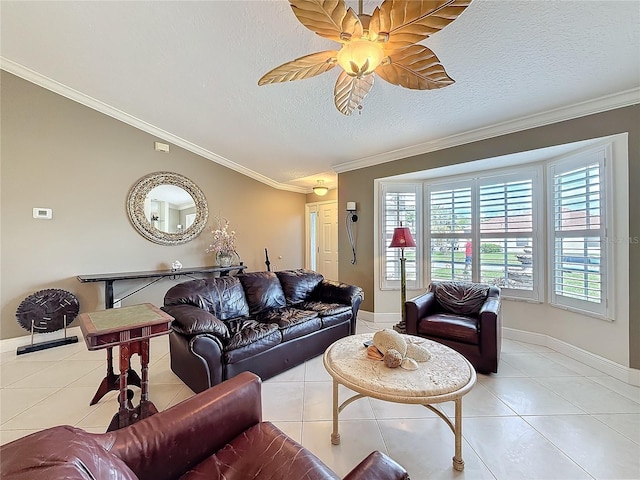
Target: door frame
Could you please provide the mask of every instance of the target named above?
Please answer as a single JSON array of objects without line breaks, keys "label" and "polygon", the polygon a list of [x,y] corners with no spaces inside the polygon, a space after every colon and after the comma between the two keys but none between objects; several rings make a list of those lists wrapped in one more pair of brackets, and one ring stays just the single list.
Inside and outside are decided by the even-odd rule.
[{"label": "door frame", "polygon": [[311,228],[310,221],[310,214],[314,208],[316,208],[321,205],[326,205],[335,204],[337,207],[338,201],[336,200],[329,200],[325,201],[315,202],[305,204],[305,269],[311,269],[311,236],[310,232]]}]

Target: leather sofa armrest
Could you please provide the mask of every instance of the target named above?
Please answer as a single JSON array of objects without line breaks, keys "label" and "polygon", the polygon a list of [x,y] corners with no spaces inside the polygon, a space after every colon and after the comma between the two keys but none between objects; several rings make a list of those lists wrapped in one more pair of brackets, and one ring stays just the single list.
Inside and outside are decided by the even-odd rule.
[{"label": "leather sofa armrest", "polygon": [[352,305],[356,302],[360,303],[364,299],[364,295],[363,291],[360,287],[356,286],[329,280],[323,280],[319,285],[317,291],[317,296],[320,301],[328,303],[336,303],[348,305]]},{"label": "leather sofa armrest", "polygon": [[501,302],[500,293],[500,288],[493,286],[489,288],[487,297],[485,301],[480,309],[479,314],[481,322],[483,322],[483,317],[487,321],[495,321],[500,313]]},{"label": "leather sofa armrest", "polygon": [[130,467],[140,480],[168,480],[178,478],[185,472],[197,465],[242,433],[262,421],[261,381],[259,377],[250,372],[244,372],[227,381],[204,391],[164,411],[159,412],[128,427],[101,435],[104,447],[119,457]]},{"label": "leather sofa armrest", "polygon": [[350,323],[350,334],[356,334],[356,324],[359,308],[364,298],[364,293],[361,287],[324,279],[317,287],[314,297],[322,302],[329,303],[336,303],[350,305],[352,310],[352,315]]},{"label": "leather sofa armrest", "polygon": [[352,470],[343,480],[409,480],[408,472],[396,462],[383,453],[378,451],[374,451]]},{"label": "leather sofa armrest", "polygon": [[406,334],[417,335],[417,329],[418,321],[436,310],[437,303],[433,292],[427,292],[406,302],[404,308],[405,308]]},{"label": "leather sofa armrest", "polygon": [[201,308],[187,304],[172,305],[164,306],[161,309],[173,317],[172,328],[178,332],[187,335],[195,335],[203,333],[210,333],[224,340],[229,338],[230,334],[226,324],[211,313]]},{"label": "leather sofa armrest", "polygon": [[500,287],[491,286],[487,298],[481,308],[479,314],[479,326],[480,342],[489,366],[486,367],[488,371],[496,372],[501,352],[502,329]]},{"label": "leather sofa armrest", "polygon": [[479,314],[481,316],[491,316],[495,317],[499,314],[501,303],[499,298],[489,297],[484,303],[481,308]]}]

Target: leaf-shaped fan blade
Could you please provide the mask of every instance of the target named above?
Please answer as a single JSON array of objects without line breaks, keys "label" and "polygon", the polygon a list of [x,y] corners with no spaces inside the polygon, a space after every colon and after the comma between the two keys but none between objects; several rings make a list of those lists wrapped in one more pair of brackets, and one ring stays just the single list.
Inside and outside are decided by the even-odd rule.
[{"label": "leaf-shaped fan blade", "polygon": [[372,74],[359,77],[354,77],[347,75],[343,70],[337,80],[334,91],[334,101],[337,109],[346,116],[350,115],[362,102],[371,89],[374,83],[374,75]]},{"label": "leaf-shaped fan blade", "polygon": [[290,0],[293,12],[301,23],[306,27],[321,36],[339,42],[345,42],[341,37],[342,32],[359,38],[362,34],[362,26],[360,20],[355,12],[351,8],[347,9],[343,0]]},{"label": "leaf-shaped fan blade", "polygon": [[314,53],[297,59],[279,66],[267,73],[258,81],[258,85],[262,85],[308,78],[321,74],[333,68],[337,62],[337,50]]},{"label": "leaf-shaped fan blade", "polygon": [[368,30],[369,36],[370,41],[376,41],[378,38],[378,34],[383,31],[380,24],[380,8],[376,6],[370,17]]},{"label": "leaf-shaped fan blade", "polygon": [[375,71],[380,77],[389,83],[407,88],[421,90],[427,90],[445,87],[454,83],[454,80],[450,78],[434,53],[429,49],[421,45],[413,45],[406,48],[392,52],[390,56],[390,63],[386,65],[380,65]]},{"label": "leaf-shaped fan blade", "polygon": [[389,38],[385,48],[391,50],[414,44],[441,30],[458,17],[472,1],[470,0],[385,0],[380,7],[373,12],[369,28],[370,34],[375,36],[379,33],[389,33]]}]

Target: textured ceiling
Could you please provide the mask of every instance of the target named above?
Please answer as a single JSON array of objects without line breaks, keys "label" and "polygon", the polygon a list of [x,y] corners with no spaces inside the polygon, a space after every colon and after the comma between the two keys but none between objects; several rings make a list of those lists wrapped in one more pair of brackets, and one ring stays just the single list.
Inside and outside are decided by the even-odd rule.
[{"label": "textured ceiling", "polygon": [[[334,108],[332,94],[339,68],[310,79],[258,87],[257,81],[264,73],[285,62],[313,52],[337,48],[337,44],[315,34],[298,23],[286,0],[163,2],[47,2],[1,0],[1,42],[2,68],[112,115],[276,187],[301,191],[310,188],[318,177],[334,183],[336,169],[375,163],[414,154],[453,137],[501,124],[506,130],[518,120],[623,92],[640,100],[640,1],[474,0],[462,15],[442,31],[422,42],[436,53],[456,84],[436,91],[412,91],[378,80],[364,102],[363,114],[344,117]],[[364,13],[370,13],[379,2],[365,1]],[[356,1],[346,3],[357,9]]]}]

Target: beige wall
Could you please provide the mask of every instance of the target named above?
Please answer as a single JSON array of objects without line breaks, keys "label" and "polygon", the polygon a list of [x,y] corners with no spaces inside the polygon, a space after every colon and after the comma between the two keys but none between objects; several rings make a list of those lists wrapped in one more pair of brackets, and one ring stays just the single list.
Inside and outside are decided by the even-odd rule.
[{"label": "beige wall", "polygon": [[[640,105],[627,107],[475,142],[339,174],[338,189],[339,204],[349,201],[357,201],[359,210],[358,235],[358,263],[352,266],[344,257],[340,259],[339,276],[341,281],[360,285],[366,291],[362,310],[375,312],[374,257],[374,180],[391,176],[476,160],[628,132],[629,182],[629,236],[633,239],[640,238],[640,218],[637,207],[640,203],[640,146]],[[622,363],[640,369],[640,297],[637,293],[640,289],[640,243],[629,242],[629,319],[628,330],[623,337],[627,342],[628,361]],[[590,330],[591,320],[587,320],[582,324],[585,330],[578,333],[591,337],[583,341],[593,343],[598,341],[598,330]],[[562,340],[572,344],[576,331],[567,328],[557,330]],[[339,251],[348,251],[349,247],[346,233],[340,231]],[[534,326],[541,316],[531,312],[528,317]],[[344,222],[345,211],[339,210],[340,223]],[[505,318],[505,326],[510,326],[510,318]],[[520,328],[523,324],[516,322],[514,328]],[[516,311],[517,306],[509,309]],[[538,331],[533,327],[530,331]]]},{"label": "beige wall", "polygon": [[[210,240],[206,231],[193,241],[180,246],[161,246],[148,241],[136,232],[128,220],[125,204],[128,191],[137,179],[154,171],[172,171],[186,176],[199,185],[207,198],[211,221],[218,213],[229,219],[238,236],[238,251],[249,270],[264,270],[264,247],[273,258],[281,257],[277,268],[299,268],[304,264],[304,209],[306,195],[277,190],[173,145],[169,154],[154,151],[155,137],[2,71],[1,89],[0,284],[0,339],[27,334],[15,321],[15,311],[22,299],[40,289],[63,288],[78,295],[82,312],[104,308],[103,283],[80,284],[75,277],[80,274],[139,271],[167,268],[176,258],[186,267],[213,265],[212,257],[203,253]],[[150,302],[161,305],[164,293],[173,283],[167,278],[123,301],[123,305]],[[116,299],[142,286],[145,282],[134,281],[115,283]],[[53,220],[32,219],[32,207],[53,208]]]}]

